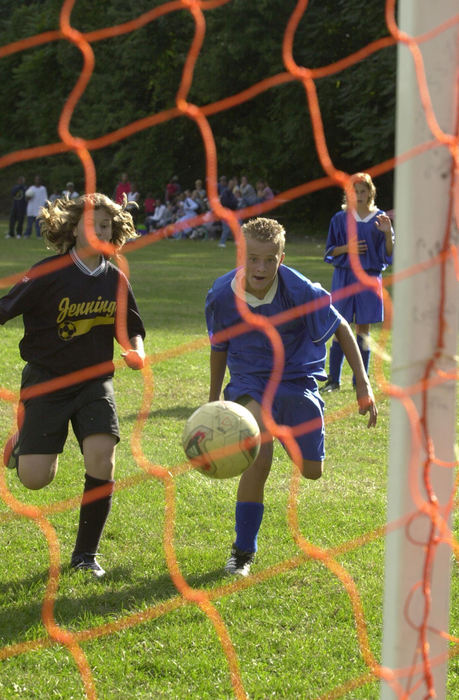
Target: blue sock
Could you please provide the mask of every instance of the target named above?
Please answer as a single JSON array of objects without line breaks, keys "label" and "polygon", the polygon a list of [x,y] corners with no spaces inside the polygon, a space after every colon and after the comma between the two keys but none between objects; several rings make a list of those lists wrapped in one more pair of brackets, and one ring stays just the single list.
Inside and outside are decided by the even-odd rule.
[{"label": "blue sock", "polygon": [[339,343],[334,340],[331,346],[329,356],[329,375],[332,380],[338,384],[340,384],[341,372],[344,359],[344,354]]},{"label": "blue sock", "polygon": [[257,552],[257,535],[262,521],[264,509],[263,503],[253,502],[238,502],[236,504],[236,523],[235,527],[236,533],[236,539],[235,544],[238,549],[248,552]]}]

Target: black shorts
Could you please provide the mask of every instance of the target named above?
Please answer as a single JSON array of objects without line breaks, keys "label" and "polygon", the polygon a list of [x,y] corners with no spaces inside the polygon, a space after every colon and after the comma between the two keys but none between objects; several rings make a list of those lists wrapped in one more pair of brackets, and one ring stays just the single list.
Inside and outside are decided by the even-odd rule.
[{"label": "black shorts", "polygon": [[[80,383],[40,396],[24,400],[24,421],[21,428],[19,443],[19,454],[56,454],[62,452],[68,433],[69,421],[82,451],[83,439],[93,434],[109,434],[115,436],[117,443],[120,439],[119,426],[115,403],[112,376],[106,376]],[[56,377],[45,370],[29,363],[24,368],[22,375],[21,389],[47,381]]]}]

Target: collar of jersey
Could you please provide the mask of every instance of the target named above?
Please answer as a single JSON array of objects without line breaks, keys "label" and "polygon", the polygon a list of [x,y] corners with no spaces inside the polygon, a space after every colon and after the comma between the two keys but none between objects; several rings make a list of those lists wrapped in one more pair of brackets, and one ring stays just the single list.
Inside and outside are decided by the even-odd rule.
[{"label": "collar of jersey", "polygon": [[76,251],[75,247],[70,249],[69,253],[76,266],[85,274],[89,276],[97,276],[101,274],[105,270],[106,262],[103,256],[101,258],[101,263],[93,270],[89,269],[83,261],[78,255]]},{"label": "collar of jersey", "polygon": [[357,212],[353,210],[352,213],[354,217],[357,222],[363,222],[365,223],[371,220],[375,215],[378,209],[374,209],[364,218],[363,219],[359,216]]},{"label": "collar of jersey", "polygon": [[[260,299],[249,293],[244,290],[242,283],[244,276],[244,270],[238,270],[238,271],[231,281],[231,287],[235,295],[242,299],[244,299],[249,306],[253,307],[257,307],[264,304],[268,304],[272,302],[277,291],[278,285],[278,274],[275,278],[272,285],[263,299]],[[240,283],[238,284],[239,279]]]}]

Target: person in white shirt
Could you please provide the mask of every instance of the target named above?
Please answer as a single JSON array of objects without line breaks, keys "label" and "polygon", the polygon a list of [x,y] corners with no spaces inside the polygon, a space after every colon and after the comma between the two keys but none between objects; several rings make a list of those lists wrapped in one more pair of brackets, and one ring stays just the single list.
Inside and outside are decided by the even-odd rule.
[{"label": "person in white shirt", "polygon": [[[186,189],[185,192],[179,195],[179,215],[176,221],[181,222],[194,217],[198,214],[199,205],[192,197],[192,193],[190,189]],[[193,228],[185,228],[175,234],[174,233],[174,238],[179,238],[184,239],[189,237],[192,232]]]},{"label": "person in white shirt", "polygon": [[151,216],[147,218],[149,230],[153,230],[159,228],[166,212],[166,205],[162,202],[160,198],[157,198],[155,207],[154,212]]},{"label": "person in white shirt", "polygon": [[67,182],[66,187],[66,189],[62,192],[63,196],[68,198],[71,199],[76,199],[79,197],[79,193],[75,190],[73,182]]},{"label": "person in white shirt", "polygon": [[41,237],[39,221],[39,214],[41,209],[45,204],[48,199],[48,195],[46,187],[41,184],[41,178],[37,175],[34,179],[34,184],[32,185],[26,190],[25,195],[27,202],[27,209],[26,213],[27,217],[27,225],[24,237],[29,238],[32,233],[32,229],[35,224],[35,228],[37,237]]}]

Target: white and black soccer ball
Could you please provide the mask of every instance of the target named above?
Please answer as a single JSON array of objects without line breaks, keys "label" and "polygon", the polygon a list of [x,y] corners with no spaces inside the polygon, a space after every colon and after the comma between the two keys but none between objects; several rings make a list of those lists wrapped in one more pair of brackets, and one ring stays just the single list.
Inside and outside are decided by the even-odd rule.
[{"label": "white and black soccer ball", "polygon": [[228,478],[240,475],[253,463],[259,452],[261,440],[259,427],[256,420],[250,411],[241,405],[230,401],[213,401],[205,404],[196,410],[188,419],[185,425],[182,437],[182,445],[188,458],[202,474],[212,478],[219,479]]}]

